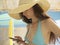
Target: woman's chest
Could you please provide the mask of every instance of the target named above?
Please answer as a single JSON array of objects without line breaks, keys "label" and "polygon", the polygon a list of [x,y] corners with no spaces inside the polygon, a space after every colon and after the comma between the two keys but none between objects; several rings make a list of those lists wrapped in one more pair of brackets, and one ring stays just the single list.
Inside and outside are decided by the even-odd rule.
[{"label": "woman's chest", "polygon": [[[43,37],[44,38],[44,42],[47,44],[49,41],[50,34],[48,30],[48,28],[46,28],[46,27],[42,25],[43,26],[40,25],[39,29],[37,29],[37,25],[35,25],[32,27],[31,28],[28,33],[27,36],[30,41],[34,40],[33,39],[35,40],[37,38],[34,39],[34,36],[35,37],[40,38],[37,40],[39,40]],[[41,33],[42,33],[42,34],[41,35]]]}]

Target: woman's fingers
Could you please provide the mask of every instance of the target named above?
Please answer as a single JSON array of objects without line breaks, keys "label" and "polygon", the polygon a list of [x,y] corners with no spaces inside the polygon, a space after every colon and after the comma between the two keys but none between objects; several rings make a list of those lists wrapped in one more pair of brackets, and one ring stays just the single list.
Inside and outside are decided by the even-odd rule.
[{"label": "woman's fingers", "polygon": [[19,40],[24,40],[19,36],[15,36],[15,38]]},{"label": "woman's fingers", "polygon": [[23,39],[19,36],[14,36],[16,40],[17,38],[16,42],[19,44],[27,45],[25,43],[25,41],[23,41]]},{"label": "woman's fingers", "polygon": [[17,43],[21,43],[24,42],[22,38],[19,36],[15,36],[15,39],[18,39],[16,41]]}]

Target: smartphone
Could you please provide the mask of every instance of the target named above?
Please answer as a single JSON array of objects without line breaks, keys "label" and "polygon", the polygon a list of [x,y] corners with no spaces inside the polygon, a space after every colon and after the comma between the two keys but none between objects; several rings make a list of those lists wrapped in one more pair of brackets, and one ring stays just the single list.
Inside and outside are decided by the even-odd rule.
[{"label": "smartphone", "polygon": [[19,41],[17,40],[21,41],[20,40],[15,38],[9,37],[11,39],[15,41]]},{"label": "smartphone", "polygon": [[21,42],[19,41],[24,42],[24,41],[14,38],[10,37],[8,37],[14,41]]}]

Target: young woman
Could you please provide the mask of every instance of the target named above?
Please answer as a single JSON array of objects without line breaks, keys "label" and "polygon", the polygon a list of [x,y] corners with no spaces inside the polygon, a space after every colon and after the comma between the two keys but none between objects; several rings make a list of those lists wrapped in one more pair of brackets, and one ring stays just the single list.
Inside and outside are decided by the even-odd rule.
[{"label": "young woman", "polygon": [[[12,17],[16,19],[21,19],[28,24],[27,29],[28,29],[27,33],[25,38],[25,41],[22,40],[22,38],[18,36],[15,36],[16,39],[18,39],[18,40],[16,40],[17,42],[20,45],[20,44],[23,44],[23,45],[48,45],[49,43],[53,42],[54,44],[57,37],[60,36],[60,29],[56,24],[45,12],[49,9],[49,3],[46,0],[27,0],[27,2],[25,2],[25,0],[22,0],[20,1],[21,3],[20,3],[21,5],[17,8],[13,10],[11,10],[9,11],[9,15]],[[27,43],[26,43],[27,40]],[[20,40],[18,41],[18,40]]]}]

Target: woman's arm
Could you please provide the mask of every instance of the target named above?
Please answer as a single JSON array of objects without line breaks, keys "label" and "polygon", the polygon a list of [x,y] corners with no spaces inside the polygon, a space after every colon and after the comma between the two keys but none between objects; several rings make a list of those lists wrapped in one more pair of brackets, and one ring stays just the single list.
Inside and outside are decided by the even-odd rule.
[{"label": "woman's arm", "polygon": [[60,29],[56,24],[51,18],[49,18],[44,20],[43,20],[45,24],[47,27],[48,28],[50,28],[48,29],[56,35],[56,36],[60,36]]}]

